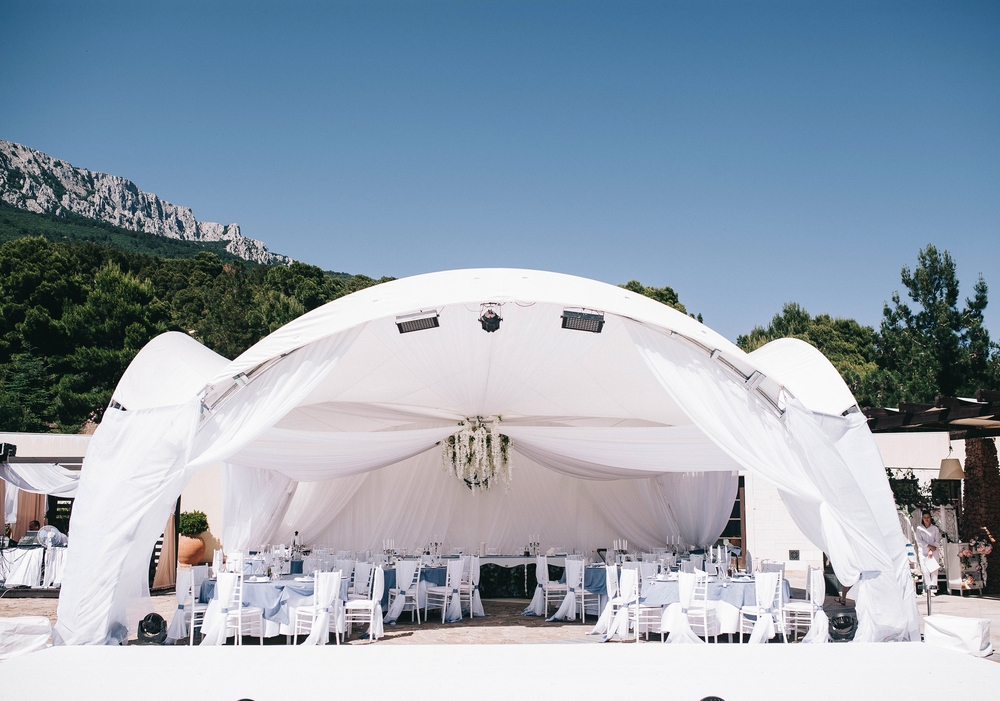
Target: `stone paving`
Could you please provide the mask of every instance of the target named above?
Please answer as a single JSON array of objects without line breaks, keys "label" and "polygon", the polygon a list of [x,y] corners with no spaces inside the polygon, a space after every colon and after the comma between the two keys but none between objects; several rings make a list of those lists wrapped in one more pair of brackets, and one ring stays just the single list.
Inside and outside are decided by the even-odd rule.
[{"label": "stone paving", "polygon": [[[409,614],[404,614],[395,626],[385,626],[385,638],[377,643],[381,645],[416,644],[518,644],[541,643],[595,643],[597,637],[586,635],[595,621],[589,617],[587,626],[580,623],[550,623],[538,618],[519,615],[528,602],[521,600],[486,600],[483,605],[488,614],[486,618],[467,619],[455,624],[441,624],[439,615],[432,613],[430,621],[418,625],[409,621]],[[963,597],[944,595],[932,598],[932,613],[990,619],[993,647],[999,652],[988,659],[1000,662],[1000,599],[968,595]],[[0,597],[0,617],[35,615],[47,616],[55,624],[58,599],[17,599]],[[173,594],[152,596],[153,609],[169,621],[177,607]],[[918,608],[922,619],[926,612],[926,599],[918,596]],[[349,644],[365,644],[356,631]],[[269,644],[284,644],[284,637],[269,639]]]}]

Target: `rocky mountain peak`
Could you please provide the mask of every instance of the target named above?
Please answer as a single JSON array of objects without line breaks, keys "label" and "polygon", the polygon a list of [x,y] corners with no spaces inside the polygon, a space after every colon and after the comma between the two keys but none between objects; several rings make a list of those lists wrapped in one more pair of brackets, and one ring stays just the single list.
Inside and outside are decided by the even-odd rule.
[{"label": "rocky mountain peak", "polygon": [[78,168],[29,147],[0,139],[0,200],[9,205],[32,212],[60,215],[69,212],[124,228],[187,241],[228,241],[226,248],[230,253],[247,260],[263,264],[289,264],[293,259],[269,251],[263,242],[243,236],[237,223],[223,224],[197,221],[191,209],[164,201],[154,194],[142,191],[132,182],[122,177]]}]

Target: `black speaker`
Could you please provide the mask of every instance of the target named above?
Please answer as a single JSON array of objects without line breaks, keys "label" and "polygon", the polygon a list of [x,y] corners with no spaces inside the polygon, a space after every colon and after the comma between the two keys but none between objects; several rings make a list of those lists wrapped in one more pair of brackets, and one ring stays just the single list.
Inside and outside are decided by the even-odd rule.
[{"label": "black speaker", "polygon": [[167,635],[167,624],[163,617],[156,613],[150,613],[141,620],[138,626],[137,637],[139,643],[162,645],[166,639]]}]

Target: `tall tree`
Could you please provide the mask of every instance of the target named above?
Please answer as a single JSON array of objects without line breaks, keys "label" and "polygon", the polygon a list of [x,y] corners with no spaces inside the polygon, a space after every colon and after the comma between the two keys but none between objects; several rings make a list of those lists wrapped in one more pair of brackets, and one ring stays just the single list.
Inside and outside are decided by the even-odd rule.
[{"label": "tall tree", "polygon": [[931,244],[918,252],[918,263],[914,271],[904,265],[900,276],[914,309],[895,292],[891,304],[884,304],[882,323],[874,344],[874,358],[879,370],[869,376],[867,391],[877,406],[896,406],[900,401],[933,402],[936,395],[972,395],[978,388],[996,388],[998,380],[996,349],[983,323],[983,313],[987,305],[987,285],[980,274],[973,290],[974,295],[959,309],[959,283],[954,260],[948,251],[940,251]]},{"label": "tall tree", "polygon": [[877,367],[872,360],[875,331],[870,327],[864,326],[852,319],[833,318],[825,313],[812,317],[807,310],[796,303],[786,303],[780,314],[775,315],[767,327],[755,327],[750,333],[737,337],[737,345],[746,352],[751,352],[775,339],[789,337],[801,339],[814,346],[824,354],[838,370],[860,403],[864,404],[866,398],[863,393],[865,377]]}]

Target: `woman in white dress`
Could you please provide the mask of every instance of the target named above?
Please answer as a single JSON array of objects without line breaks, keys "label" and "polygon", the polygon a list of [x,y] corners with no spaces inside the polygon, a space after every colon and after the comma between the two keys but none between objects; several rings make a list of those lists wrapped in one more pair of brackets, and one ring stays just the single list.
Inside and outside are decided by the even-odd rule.
[{"label": "woman in white dress", "polygon": [[940,532],[937,526],[931,523],[931,512],[924,510],[922,514],[922,522],[916,529],[916,538],[918,542],[920,553],[920,563],[925,585],[929,591],[936,594],[937,586],[937,572],[940,566],[937,557],[940,539]]}]

